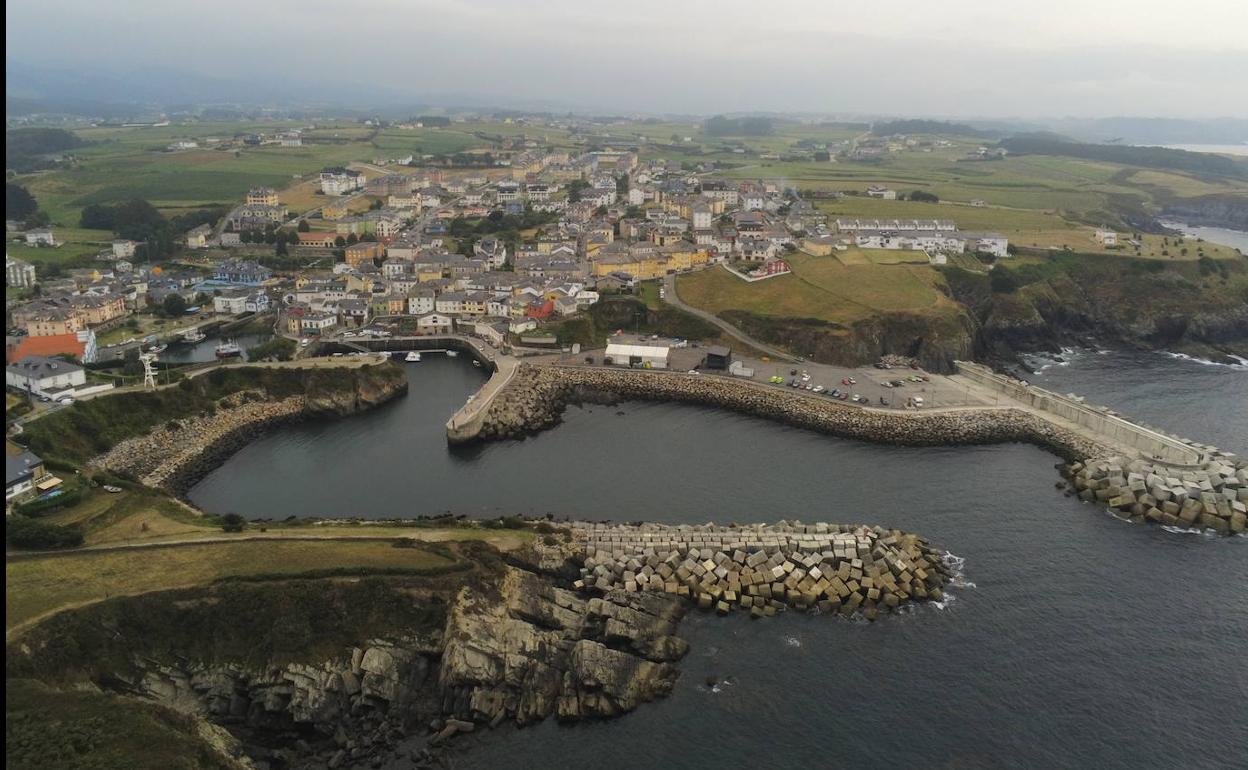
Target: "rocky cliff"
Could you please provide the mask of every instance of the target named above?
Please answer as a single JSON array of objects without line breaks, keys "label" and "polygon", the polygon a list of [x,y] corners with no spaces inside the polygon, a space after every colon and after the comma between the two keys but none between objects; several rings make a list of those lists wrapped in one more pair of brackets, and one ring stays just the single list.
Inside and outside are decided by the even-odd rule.
[{"label": "rocky cliff", "polygon": [[1240,230],[1248,230],[1248,196],[1213,195],[1193,198],[1172,199],[1163,203],[1162,216],[1168,219],[1178,219],[1188,224],[1230,228]]},{"label": "rocky cliff", "polygon": [[[426,736],[430,747],[479,724],[532,723],[552,716],[566,720],[617,716],[669,692],[678,674],[674,662],[686,653],[687,643],[673,635],[686,607],[675,597],[612,591],[593,597],[558,587],[552,578],[521,565],[505,563],[487,546],[468,542],[456,552],[473,564],[472,572],[438,577],[378,577],[355,580],[285,581],[279,585],[233,584],[120,599],[62,614],[35,628],[7,651],[9,677],[38,677],[68,688],[88,683],[148,698],[224,726],[241,739],[250,758],[267,767],[339,767],[394,759],[399,742],[414,733]],[[427,758],[426,746],[402,748],[402,758]]]}]

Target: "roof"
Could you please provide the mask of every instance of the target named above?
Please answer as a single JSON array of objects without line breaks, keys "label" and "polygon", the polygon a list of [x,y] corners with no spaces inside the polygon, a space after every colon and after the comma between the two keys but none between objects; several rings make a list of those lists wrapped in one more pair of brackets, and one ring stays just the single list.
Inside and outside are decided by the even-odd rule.
[{"label": "roof", "polygon": [[708,354],[713,356],[722,357],[726,357],[730,356],[731,352],[730,348],[723,346],[712,346],[708,348]]},{"label": "roof", "polygon": [[32,356],[46,357],[61,354],[71,355],[81,360],[86,350],[86,343],[78,339],[77,332],[68,334],[41,336],[24,336],[14,345],[6,350],[6,364]]},{"label": "roof", "polygon": [[71,373],[84,370],[81,366],[61,359],[38,355],[29,355],[6,367],[6,371],[13,372],[18,375],[39,380],[57,375]]},{"label": "roof", "polygon": [[6,455],[6,487],[10,486],[29,477],[33,476],[34,468],[43,464],[43,460],[33,453],[28,451],[24,451],[17,455],[11,456]]},{"label": "roof", "polygon": [[670,352],[670,346],[666,344],[616,343],[608,342],[605,355],[610,356],[626,356],[651,357],[660,356],[666,358]]}]

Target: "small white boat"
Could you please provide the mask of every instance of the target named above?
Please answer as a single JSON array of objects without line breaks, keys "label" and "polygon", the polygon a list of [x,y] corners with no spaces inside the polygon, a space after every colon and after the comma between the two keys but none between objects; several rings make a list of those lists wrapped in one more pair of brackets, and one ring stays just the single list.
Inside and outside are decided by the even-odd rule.
[{"label": "small white boat", "polygon": [[481,364],[479,360],[474,359],[472,363],[473,363],[473,366],[477,367],[481,367]]},{"label": "small white boat", "polygon": [[404,360],[407,362],[421,362],[421,353],[414,351],[410,351],[412,352],[408,352]]},{"label": "small white boat", "polygon": [[183,341],[189,343],[196,343],[201,342],[206,339],[206,335],[197,329],[186,332],[182,337]]},{"label": "small white boat", "polygon": [[446,353],[447,357],[456,357],[459,355],[457,351],[447,349]]}]

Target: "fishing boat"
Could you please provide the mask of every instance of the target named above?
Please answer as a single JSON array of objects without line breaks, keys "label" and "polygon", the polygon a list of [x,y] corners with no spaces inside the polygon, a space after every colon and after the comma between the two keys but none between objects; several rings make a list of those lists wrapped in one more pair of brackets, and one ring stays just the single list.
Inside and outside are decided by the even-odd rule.
[{"label": "fishing boat", "polygon": [[481,367],[481,365],[480,361],[474,359],[472,363],[473,363],[473,366],[477,367]]},{"label": "fishing boat", "polygon": [[223,359],[241,356],[242,352],[241,347],[232,341],[227,341],[222,343],[215,348],[215,356],[219,359]]},{"label": "fishing boat", "polygon": [[447,357],[456,357],[458,356],[458,352],[453,350],[448,349],[446,352]]},{"label": "fishing boat", "polygon": [[421,362],[421,353],[414,351],[410,351],[412,352],[408,352],[404,360],[407,362]]},{"label": "fishing boat", "polygon": [[192,344],[202,342],[207,336],[201,331],[197,329],[193,329],[188,331],[182,335],[182,339],[184,342]]},{"label": "fishing boat", "polygon": [[147,352],[154,354],[158,354],[165,351],[169,345],[165,344],[159,344],[149,348]]}]

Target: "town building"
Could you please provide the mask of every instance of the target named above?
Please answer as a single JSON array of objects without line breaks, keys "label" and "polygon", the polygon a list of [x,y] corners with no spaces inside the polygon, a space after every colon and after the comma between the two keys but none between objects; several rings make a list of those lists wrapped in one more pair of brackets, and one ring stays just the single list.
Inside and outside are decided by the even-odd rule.
[{"label": "town building", "polygon": [[30,263],[6,255],[6,285],[15,288],[28,288],[36,284],[36,268]]},{"label": "town building", "polygon": [[63,481],[49,473],[42,459],[30,451],[19,451],[12,454],[6,453],[6,506],[54,489]]}]

